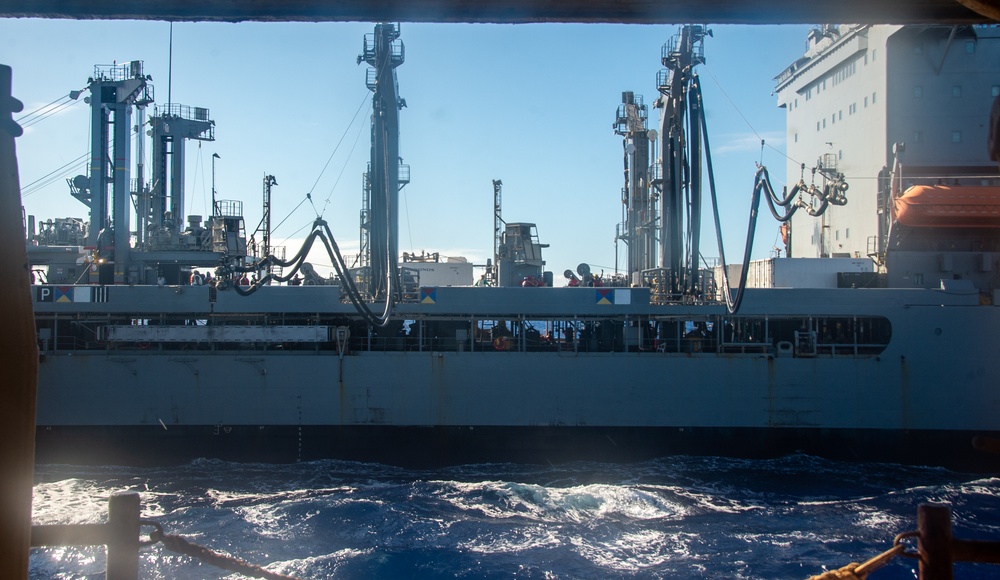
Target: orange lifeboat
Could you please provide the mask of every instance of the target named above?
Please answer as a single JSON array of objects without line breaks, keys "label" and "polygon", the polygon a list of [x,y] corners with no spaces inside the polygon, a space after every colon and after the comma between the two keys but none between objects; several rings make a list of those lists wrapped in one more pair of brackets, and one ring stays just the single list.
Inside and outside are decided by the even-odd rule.
[{"label": "orange lifeboat", "polygon": [[911,187],[893,199],[896,220],[903,225],[918,227],[1000,227],[1000,187],[992,186],[971,186],[921,185]]}]

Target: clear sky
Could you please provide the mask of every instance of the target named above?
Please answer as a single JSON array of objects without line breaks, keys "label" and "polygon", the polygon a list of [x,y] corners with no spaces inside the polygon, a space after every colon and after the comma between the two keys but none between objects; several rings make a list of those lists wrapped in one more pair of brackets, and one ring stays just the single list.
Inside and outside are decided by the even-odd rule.
[{"label": "clear sky", "polygon": [[[503,219],[537,223],[540,241],[551,245],[544,255],[560,286],[562,271],[584,261],[609,272],[615,267],[614,226],[621,220],[622,144],[611,128],[622,91],[634,91],[653,104],[661,48],[678,26],[598,25],[441,25],[401,24],[406,60],[397,70],[401,94],[408,106],[401,112],[401,154],[413,177],[401,194],[399,251],[438,252],[482,263],[492,254],[492,179],[503,179]],[[211,196],[211,156],[217,152],[216,183],[219,199],[242,200],[249,231],[260,221],[263,175],[276,175],[272,206],[273,243],[286,245],[291,254],[316,214],[304,195],[311,191],[315,208],[327,219],[345,254],[358,251],[362,175],[369,156],[369,92],[365,85],[366,64],[356,65],[365,34],[374,31],[371,23],[176,23],[173,28],[173,68],[169,67],[169,24],[160,22],[0,19],[0,63],[14,67],[14,94],[29,112],[85,86],[96,65],[143,59],[146,74],[152,75],[156,101],[209,108],[216,123],[216,142],[188,144],[186,213],[208,215]],[[721,198],[727,257],[732,261],[742,254],[755,162],[761,158],[760,138],[769,144],[762,155],[777,189],[784,183],[784,110],[776,107],[773,78],[804,52],[807,26],[710,26],[715,36],[705,40],[706,65],[699,66]],[[22,188],[88,152],[89,110],[82,101],[30,127],[17,142]],[[86,217],[86,207],[71,197],[63,178],[24,197],[25,212],[39,218]],[[777,225],[765,211],[760,220],[753,257],[767,257],[777,240]],[[706,217],[703,256],[718,256],[710,219]],[[66,178],[86,172],[82,162],[66,170]],[[650,128],[658,124],[658,114],[650,108]],[[620,243],[618,255],[624,267],[625,247]],[[328,260],[314,255],[318,267]]]}]

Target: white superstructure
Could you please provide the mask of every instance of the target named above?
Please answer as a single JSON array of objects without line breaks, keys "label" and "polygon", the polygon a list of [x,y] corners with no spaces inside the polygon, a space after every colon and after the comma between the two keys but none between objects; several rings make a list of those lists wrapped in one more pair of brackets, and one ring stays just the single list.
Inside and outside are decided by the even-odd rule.
[{"label": "white superstructure", "polygon": [[974,175],[973,183],[982,185],[983,178],[996,180],[997,169],[986,154],[986,130],[991,102],[1000,92],[1000,26],[903,26],[845,25],[818,27],[809,33],[806,53],[776,77],[778,106],[787,109],[787,183],[794,184],[802,176],[801,164],[824,166],[845,174],[850,185],[850,204],[832,208],[821,219],[799,214],[793,218],[788,250],[793,257],[861,257],[881,253],[880,241],[887,233],[880,224],[879,175],[883,168],[891,168],[894,143],[905,143],[905,161],[911,169],[925,175]]}]

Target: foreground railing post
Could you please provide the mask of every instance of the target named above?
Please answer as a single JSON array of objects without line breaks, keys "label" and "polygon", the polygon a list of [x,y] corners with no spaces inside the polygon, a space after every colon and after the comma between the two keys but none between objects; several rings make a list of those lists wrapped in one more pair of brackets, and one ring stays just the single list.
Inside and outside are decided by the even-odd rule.
[{"label": "foreground railing post", "polygon": [[29,269],[26,255],[25,234],[21,220],[21,199],[14,138],[21,134],[21,128],[12,120],[12,113],[21,111],[22,106],[12,95],[12,69],[0,64],[0,249],[0,329],[0,366],[3,370],[3,401],[0,405],[0,578],[27,578],[31,528],[31,507],[33,479],[36,389],[38,357],[29,281]]},{"label": "foreground railing post", "polygon": [[107,580],[134,580],[138,578],[138,573],[140,538],[140,495],[135,492],[122,492],[109,497],[108,535],[107,546],[107,567],[106,576]]},{"label": "foreground railing post", "polygon": [[918,506],[917,525],[919,533],[918,550],[920,555],[919,570],[919,579],[924,580],[953,580],[952,539],[951,509],[947,505],[928,503],[923,503]]}]

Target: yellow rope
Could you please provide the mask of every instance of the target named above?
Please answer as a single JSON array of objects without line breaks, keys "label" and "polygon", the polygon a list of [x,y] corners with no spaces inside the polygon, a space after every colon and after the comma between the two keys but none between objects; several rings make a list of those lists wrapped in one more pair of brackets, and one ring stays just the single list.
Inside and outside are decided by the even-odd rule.
[{"label": "yellow rope", "polygon": [[865,580],[870,573],[882,567],[891,559],[904,551],[905,547],[902,543],[896,543],[892,548],[870,559],[862,564],[854,562],[835,570],[828,571],[822,574],[812,576],[807,580]]},{"label": "yellow rope", "polygon": [[837,570],[828,571],[822,574],[811,576],[808,580],[865,580],[867,574],[858,576],[855,571],[859,564],[855,562],[853,562]]}]

